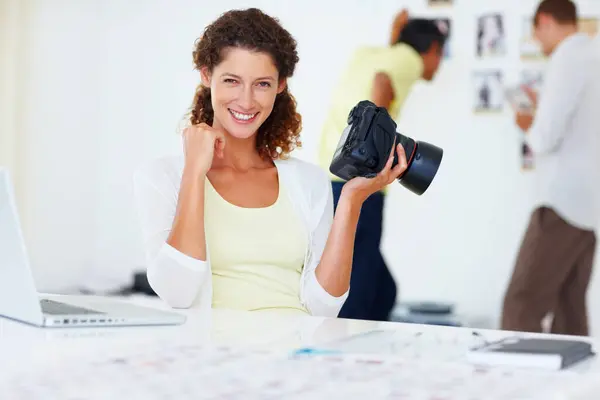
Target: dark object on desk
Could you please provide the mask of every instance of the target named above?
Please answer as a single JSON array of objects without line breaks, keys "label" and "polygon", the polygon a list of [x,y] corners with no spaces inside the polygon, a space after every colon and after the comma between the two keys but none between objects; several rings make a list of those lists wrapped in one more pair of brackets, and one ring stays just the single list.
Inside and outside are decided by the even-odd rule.
[{"label": "dark object on desk", "polygon": [[410,323],[445,326],[459,327],[463,325],[459,319],[454,313],[454,306],[449,303],[444,303],[424,301],[425,302],[403,303],[394,309],[390,318],[394,322]]},{"label": "dark object on desk", "polygon": [[430,314],[440,315],[451,314],[453,311],[453,305],[448,303],[428,302],[418,302],[414,303],[407,303],[406,305],[408,309],[411,313]]},{"label": "dark object on desk", "polygon": [[158,296],[151,287],[148,281],[147,276],[145,272],[139,272],[134,274],[134,280],[133,285],[131,289],[133,293],[142,293],[147,295]]},{"label": "dark object on desk", "polygon": [[138,272],[133,274],[133,282],[129,285],[120,287],[113,290],[100,292],[91,290],[84,288],[79,289],[80,294],[90,295],[94,295],[123,296],[127,296],[135,294],[143,294],[151,296],[158,296],[151,287],[148,281],[147,276],[145,272]]},{"label": "dark object on desk", "polygon": [[513,366],[557,370],[564,369],[595,355],[589,342],[581,340],[548,339],[536,338],[520,338],[510,337],[469,350],[467,357],[469,361],[480,365],[497,366]]},{"label": "dark object on desk", "polygon": [[[408,165],[407,169],[397,179],[401,185],[417,195],[422,195],[428,188],[436,175],[443,156],[443,150],[435,145],[421,141],[417,141],[396,131],[397,125],[384,107],[378,107],[370,101],[363,100],[353,107],[348,116],[348,125],[342,133],[330,166],[330,172],[338,177],[347,181],[355,177],[374,177],[385,167],[395,144],[401,144],[405,152]],[[393,166],[398,165],[398,157],[395,147],[393,151],[394,157]]]}]

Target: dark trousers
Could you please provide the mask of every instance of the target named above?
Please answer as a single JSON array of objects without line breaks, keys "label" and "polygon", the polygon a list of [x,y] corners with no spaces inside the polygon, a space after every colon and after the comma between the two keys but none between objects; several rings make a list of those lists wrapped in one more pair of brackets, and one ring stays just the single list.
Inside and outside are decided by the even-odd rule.
[{"label": "dark trousers", "polygon": [[[378,192],[369,197],[363,204],[359,218],[355,240],[349,296],[339,314],[340,318],[387,321],[395,303],[397,290],[395,282],[386,265],[380,250],[384,201],[384,193]],[[332,182],[335,209],[336,209],[344,182]]]},{"label": "dark trousers", "polygon": [[588,324],[586,302],[586,294],[592,272],[596,243],[595,233],[572,226],[563,219],[551,208],[541,207],[533,212],[519,252],[515,267],[504,299],[501,328],[514,331],[542,332],[541,322],[547,314],[553,313],[552,333],[588,336]]}]

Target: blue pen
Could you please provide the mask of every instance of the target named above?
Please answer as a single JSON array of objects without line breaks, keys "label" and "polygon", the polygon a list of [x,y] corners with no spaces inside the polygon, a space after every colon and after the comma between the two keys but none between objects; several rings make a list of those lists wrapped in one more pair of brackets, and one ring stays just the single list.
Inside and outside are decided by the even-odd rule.
[{"label": "blue pen", "polygon": [[335,350],[320,349],[310,348],[303,348],[296,350],[292,353],[295,355],[326,355],[339,354],[342,352]]}]

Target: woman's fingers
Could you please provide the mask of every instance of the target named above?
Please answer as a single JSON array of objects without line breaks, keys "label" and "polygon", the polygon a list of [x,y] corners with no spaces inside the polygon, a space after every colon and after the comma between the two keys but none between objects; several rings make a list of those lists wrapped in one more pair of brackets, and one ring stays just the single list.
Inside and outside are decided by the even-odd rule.
[{"label": "woman's fingers", "polygon": [[385,174],[391,171],[394,159],[394,151],[396,140],[397,139],[394,139],[394,143],[392,147],[387,161],[382,171],[381,170],[381,174]]},{"label": "woman's fingers", "polygon": [[384,167],[380,172],[377,177],[378,179],[382,181],[383,184],[385,184],[389,181],[389,177],[392,170],[392,167],[394,159],[394,153],[393,155],[394,146],[392,146],[392,151]]},{"label": "woman's fingers", "polygon": [[223,159],[225,147],[226,146],[225,137],[223,133],[221,132],[219,132],[219,137],[217,137],[217,141],[219,149],[219,157]]},{"label": "woman's fingers", "polygon": [[388,159],[384,168],[383,171],[388,172],[392,169],[392,167],[394,159],[393,149],[392,147],[392,152],[388,158]]},{"label": "woman's fingers", "polygon": [[392,180],[397,179],[407,168],[407,161],[405,151],[402,145],[398,144],[396,147],[398,155],[398,164],[393,168],[391,172]]},{"label": "woman's fingers", "polygon": [[214,145],[215,154],[220,158],[223,158],[224,154],[225,144],[225,138],[224,134],[220,131],[212,129],[211,131],[213,135]]}]

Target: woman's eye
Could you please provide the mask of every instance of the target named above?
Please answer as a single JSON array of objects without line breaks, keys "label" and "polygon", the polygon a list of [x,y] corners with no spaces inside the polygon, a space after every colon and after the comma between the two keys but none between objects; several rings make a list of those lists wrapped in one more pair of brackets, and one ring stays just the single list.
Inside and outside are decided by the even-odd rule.
[{"label": "woman's eye", "polygon": [[223,81],[226,83],[236,83],[236,81],[235,80],[230,78],[227,78]]},{"label": "woman's eye", "polygon": [[272,86],[271,85],[269,82],[260,82],[259,85],[260,86],[264,88],[268,88]]}]

